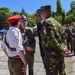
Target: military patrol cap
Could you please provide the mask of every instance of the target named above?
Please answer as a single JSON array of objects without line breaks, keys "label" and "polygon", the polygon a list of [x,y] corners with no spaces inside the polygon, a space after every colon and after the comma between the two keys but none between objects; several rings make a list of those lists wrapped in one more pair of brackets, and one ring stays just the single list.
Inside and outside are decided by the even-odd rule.
[{"label": "military patrol cap", "polygon": [[49,5],[45,5],[47,6],[41,6],[41,11],[44,10],[51,10],[51,6]]},{"label": "military patrol cap", "polygon": [[15,15],[10,17],[7,19],[10,23],[12,23],[17,21],[22,17],[19,15]]},{"label": "military patrol cap", "polygon": [[21,20],[27,20],[27,17],[26,16],[22,14],[21,16]]},{"label": "military patrol cap", "polygon": [[34,15],[39,15],[41,11],[41,9],[37,9],[36,14]]}]

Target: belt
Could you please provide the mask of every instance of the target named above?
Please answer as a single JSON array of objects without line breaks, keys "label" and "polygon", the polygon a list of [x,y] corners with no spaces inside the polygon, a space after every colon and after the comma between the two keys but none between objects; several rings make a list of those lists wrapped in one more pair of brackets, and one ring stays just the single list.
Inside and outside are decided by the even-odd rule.
[{"label": "belt", "polygon": [[9,58],[14,59],[15,58],[16,59],[20,59],[19,55],[13,57],[9,57]]},{"label": "belt", "polygon": [[16,48],[11,48],[10,47],[11,51],[16,51]]}]

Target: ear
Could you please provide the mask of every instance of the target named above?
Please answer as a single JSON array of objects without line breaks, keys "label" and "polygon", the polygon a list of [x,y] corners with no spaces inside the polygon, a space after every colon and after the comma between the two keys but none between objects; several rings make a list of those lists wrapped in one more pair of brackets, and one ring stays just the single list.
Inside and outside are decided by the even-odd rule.
[{"label": "ear", "polygon": [[50,13],[52,17],[52,10],[50,10]]},{"label": "ear", "polygon": [[46,13],[48,13],[48,15],[52,16],[52,11],[50,10]]}]

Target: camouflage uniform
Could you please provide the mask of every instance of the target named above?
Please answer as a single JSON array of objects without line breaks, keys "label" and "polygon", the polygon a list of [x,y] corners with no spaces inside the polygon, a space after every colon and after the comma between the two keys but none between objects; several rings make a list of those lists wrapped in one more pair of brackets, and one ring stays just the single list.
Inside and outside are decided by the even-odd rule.
[{"label": "camouflage uniform", "polygon": [[74,54],[75,56],[75,27],[73,27],[72,30],[71,35],[72,33],[72,42]]},{"label": "camouflage uniform", "polygon": [[72,53],[72,40],[71,35],[71,31],[69,27],[69,26],[66,25],[67,28],[65,29],[65,33],[67,46],[68,49],[71,50]]},{"label": "camouflage uniform", "polygon": [[33,69],[34,59],[34,55],[35,51],[29,51],[25,48],[28,46],[29,46],[35,49],[35,39],[32,29],[30,27],[26,27],[26,29],[25,29],[21,27],[20,28],[22,34],[23,40],[23,45],[25,49],[26,53],[25,57],[26,59],[26,61],[28,65],[29,71],[29,75],[35,75],[33,73]]},{"label": "camouflage uniform", "polygon": [[41,31],[41,35],[42,41],[41,41],[43,49],[45,54],[44,59],[45,67],[47,75],[58,75],[59,72],[59,75],[66,75],[64,69],[65,69],[64,60],[64,56],[60,53],[62,53],[62,45],[63,47],[65,40],[64,42],[64,37],[62,29],[60,24],[58,23],[60,22],[58,22],[54,19],[50,17],[50,18],[47,19],[43,22]]}]

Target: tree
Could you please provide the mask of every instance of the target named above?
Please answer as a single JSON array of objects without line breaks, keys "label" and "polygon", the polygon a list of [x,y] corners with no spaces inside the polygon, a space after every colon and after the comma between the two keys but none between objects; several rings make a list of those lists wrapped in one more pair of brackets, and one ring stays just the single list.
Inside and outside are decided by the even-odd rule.
[{"label": "tree", "polygon": [[52,17],[55,17],[57,15],[56,12],[52,11]]},{"label": "tree", "polygon": [[57,8],[55,18],[62,24],[66,23],[65,22],[65,10],[62,9],[62,6],[60,0],[57,0]]},{"label": "tree", "polygon": [[71,9],[75,9],[75,0],[72,0],[71,5],[70,3]]},{"label": "tree", "polygon": [[63,17],[60,15],[56,15],[54,18],[61,24],[62,24]]},{"label": "tree", "polygon": [[66,23],[72,24],[70,23],[75,22],[75,16],[74,18],[72,14],[70,15],[68,15],[66,19]]},{"label": "tree", "polygon": [[62,8],[60,0],[57,0],[57,8],[56,13],[60,15],[62,15]]},{"label": "tree", "polygon": [[70,23],[75,22],[75,16],[74,18],[75,14],[75,0],[72,0],[71,5],[70,3],[71,9],[72,10],[69,10],[66,14],[66,23]]},{"label": "tree", "polygon": [[7,19],[10,15],[11,17],[10,10],[10,9],[6,7],[2,7],[1,9],[0,7],[0,29],[5,29],[3,28],[8,29],[9,25],[8,21],[7,23]]},{"label": "tree", "polygon": [[20,14],[20,12],[15,11],[11,13],[13,14],[11,15],[15,15]]},{"label": "tree", "polygon": [[74,18],[75,14],[75,9],[72,9],[66,13],[66,22],[69,23],[75,22],[75,16]]},{"label": "tree", "polygon": [[34,14],[29,15],[28,20],[28,26],[32,27],[36,25],[35,18],[36,20],[35,16],[35,12]]},{"label": "tree", "polygon": [[62,20],[62,24],[65,24],[65,20],[66,18],[65,14],[65,10],[63,10],[62,15],[63,19]]}]

